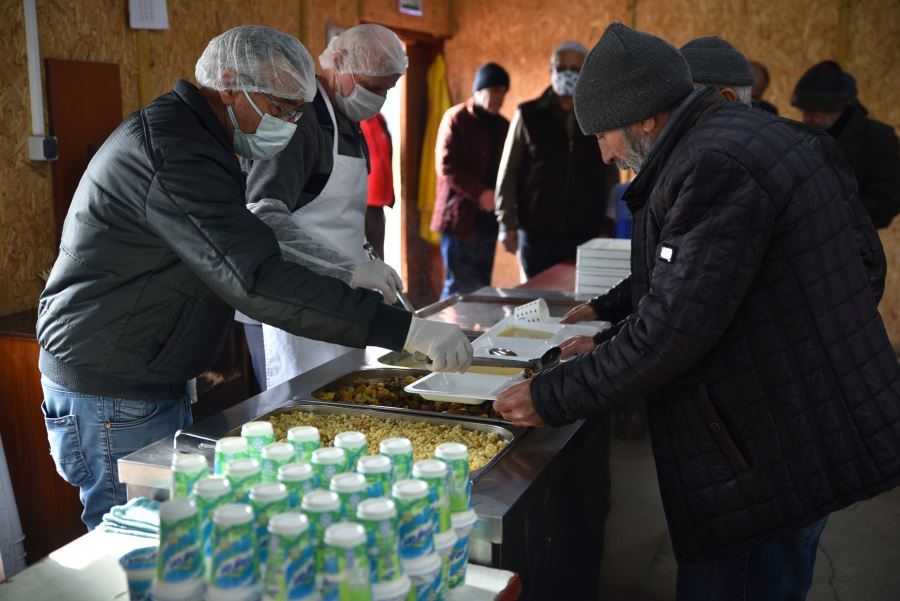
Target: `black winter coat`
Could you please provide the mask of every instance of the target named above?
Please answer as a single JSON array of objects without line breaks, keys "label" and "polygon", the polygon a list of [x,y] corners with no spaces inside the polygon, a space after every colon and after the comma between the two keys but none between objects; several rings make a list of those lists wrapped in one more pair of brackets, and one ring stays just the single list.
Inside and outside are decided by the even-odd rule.
[{"label": "black winter coat", "polygon": [[705,561],[752,548],[900,483],[900,371],[859,256],[859,243],[848,206],[855,189],[851,176],[824,157],[817,137],[769,114],[734,103],[723,104],[702,91],[694,93],[675,113],[633,185],[647,201],[644,242],[638,249],[644,268],[632,276],[637,309],[615,336],[588,354],[535,377],[530,387],[537,411],[550,426],[609,412],[613,408],[646,396],[651,435],[663,502],[678,561]]}]

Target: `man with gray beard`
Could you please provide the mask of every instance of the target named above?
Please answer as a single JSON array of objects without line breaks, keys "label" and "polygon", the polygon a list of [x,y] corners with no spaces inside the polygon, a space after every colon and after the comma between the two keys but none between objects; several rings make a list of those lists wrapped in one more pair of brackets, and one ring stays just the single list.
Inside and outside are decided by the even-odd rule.
[{"label": "man with gray beard", "polygon": [[[677,50],[662,40],[616,23],[608,28],[586,60],[575,94],[575,110],[581,130],[596,136],[604,161],[639,170],[624,197],[635,216],[631,261],[632,313],[617,326],[615,336],[577,351],[583,354],[499,393],[493,407],[514,425],[560,426],[585,418],[602,418],[645,397],[649,428],[664,510],[678,567],[676,600],[803,601],[811,585],[818,541],[830,513],[900,485],[900,369],[877,309],[869,274],[860,259],[860,234],[875,234],[871,220],[860,220],[855,180],[835,143],[827,134],[730,101],[709,86],[694,90],[688,66]],[[564,344],[565,354],[584,341]]]}]

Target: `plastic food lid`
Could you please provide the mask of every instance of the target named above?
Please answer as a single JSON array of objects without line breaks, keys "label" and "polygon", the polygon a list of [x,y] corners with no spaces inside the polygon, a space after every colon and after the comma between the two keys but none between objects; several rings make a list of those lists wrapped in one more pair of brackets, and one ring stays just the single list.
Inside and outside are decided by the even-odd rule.
[{"label": "plastic food lid", "polygon": [[364,529],[361,525],[351,522],[339,522],[326,528],[324,536],[324,542],[328,545],[344,548],[351,548],[366,543],[366,534]]},{"label": "plastic food lid", "polygon": [[171,500],[162,502],[159,508],[160,520],[169,522],[186,518],[197,514],[196,506],[193,499],[185,498]]},{"label": "plastic food lid", "polygon": [[441,557],[435,552],[424,556],[411,559],[401,559],[401,563],[405,572],[410,576],[421,576],[436,572],[441,569]]},{"label": "plastic food lid", "polygon": [[373,601],[384,601],[393,600],[398,598],[402,598],[407,595],[411,587],[411,583],[409,579],[406,575],[402,575],[393,581],[374,583],[372,585]]},{"label": "plastic food lid", "polygon": [[281,513],[271,517],[268,524],[268,531],[273,534],[289,536],[293,536],[301,534],[309,528],[309,522],[307,517],[301,513],[297,512]]},{"label": "plastic food lid", "polygon": [[242,503],[229,503],[221,506],[213,511],[212,520],[215,524],[225,526],[238,525],[253,521],[254,515],[252,508],[248,504]]},{"label": "plastic food lid", "polygon": [[295,447],[291,444],[286,442],[275,442],[263,447],[261,454],[263,458],[274,459],[282,459],[291,458],[295,455],[296,451]]},{"label": "plastic food lid", "polygon": [[357,507],[357,511],[356,518],[363,520],[381,520],[396,517],[397,513],[395,504],[392,500],[385,498],[374,498],[362,501]]},{"label": "plastic food lid", "polygon": [[357,471],[361,473],[389,473],[392,468],[392,462],[390,458],[384,455],[368,455],[359,459],[357,465]]},{"label": "plastic food lid", "polygon": [[238,459],[226,463],[225,470],[226,475],[233,475],[237,477],[242,477],[255,474],[260,471],[260,464],[258,460],[253,458],[244,458],[242,459]]},{"label": "plastic food lid", "polygon": [[356,431],[341,432],[335,436],[334,443],[335,447],[354,449],[355,450],[363,447],[367,442],[365,435],[363,433]]},{"label": "plastic food lid", "polygon": [[395,483],[392,488],[392,496],[398,499],[407,500],[414,500],[428,496],[429,490],[426,481],[414,479],[407,479],[401,480]]},{"label": "plastic food lid", "polygon": [[204,467],[208,469],[208,464],[205,456],[195,453],[181,453],[177,451],[173,453],[173,457],[171,467],[175,470],[193,471]]},{"label": "plastic food lid", "polygon": [[379,446],[380,452],[387,454],[393,454],[412,453],[412,444],[410,440],[406,438],[389,438],[381,441]]},{"label": "plastic food lid", "polygon": [[211,499],[217,498],[232,491],[229,481],[225,478],[220,476],[213,476],[198,481],[194,486],[193,491],[198,496]]},{"label": "plastic food lid", "polygon": [[225,437],[218,440],[216,444],[216,451],[228,454],[247,452],[249,448],[247,441],[243,438],[239,437]]},{"label": "plastic food lid", "polygon": [[301,506],[304,511],[320,512],[333,511],[340,509],[340,500],[338,496],[335,492],[318,489],[310,492],[304,495],[302,501]]},{"label": "plastic food lid", "polygon": [[367,486],[367,482],[365,478],[362,474],[349,472],[347,473],[338,474],[332,478],[330,485],[330,490],[337,492],[350,493],[365,490]]},{"label": "plastic food lid", "polygon": [[433,459],[419,461],[414,464],[412,470],[412,476],[419,478],[442,478],[447,476],[448,472],[446,463],[440,460]]},{"label": "plastic food lid", "polygon": [[174,582],[166,582],[155,579],[153,581],[151,592],[151,598],[155,601],[193,601],[196,599],[200,599],[203,594],[205,586],[205,582],[202,578],[198,577],[189,580]]},{"label": "plastic food lid", "polygon": [[303,463],[284,464],[278,468],[277,479],[284,481],[295,482],[300,481],[304,481],[314,477],[314,472],[311,465]]},{"label": "plastic food lid", "polygon": [[442,557],[451,551],[457,540],[457,535],[454,529],[452,528],[444,532],[434,533],[434,544],[436,550]]},{"label": "plastic food lid", "polygon": [[121,557],[119,560],[120,565],[126,570],[143,570],[147,569],[156,570],[156,565],[158,546],[151,547],[146,547],[133,550]]},{"label": "plastic food lid", "polygon": [[263,503],[268,503],[287,498],[287,490],[284,484],[280,483],[264,483],[252,487],[249,495],[251,500]]},{"label": "plastic food lid", "polygon": [[449,460],[459,460],[468,458],[468,450],[467,446],[461,443],[450,442],[438,445],[435,450],[435,456],[440,459]]},{"label": "plastic food lid", "polygon": [[343,448],[329,447],[314,449],[311,459],[312,463],[317,464],[323,464],[327,465],[344,463],[346,460],[346,454]]},{"label": "plastic food lid", "polygon": [[477,520],[477,516],[474,510],[466,510],[468,511],[453,513],[451,515],[451,521],[453,529],[463,529],[474,525]]},{"label": "plastic food lid", "polygon": [[243,425],[241,431],[241,436],[257,436],[274,435],[274,430],[272,425],[270,422],[262,421],[255,421],[253,422],[249,422]]},{"label": "plastic food lid", "polygon": [[309,426],[298,426],[292,428],[287,431],[287,439],[291,441],[301,442],[320,441],[320,433],[317,427]]}]

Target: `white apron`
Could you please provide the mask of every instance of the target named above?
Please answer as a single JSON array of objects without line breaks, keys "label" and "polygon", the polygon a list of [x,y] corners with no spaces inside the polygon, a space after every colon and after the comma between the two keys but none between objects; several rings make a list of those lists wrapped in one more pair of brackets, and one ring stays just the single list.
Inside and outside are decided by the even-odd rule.
[{"label": "white apron", "polygon": [[[334,126],[333,165],[330,177],[321,192],[315,199],[292,214],[292,219],[308,232],[317,232],[322,244],[331,246],[344,255],[361,262],[366,258],[363,248],[365,237],[364,229],[367,194],[368,176],[365,158],[344,157],[338,153],[338,127],[333,108],[326,93],[319,83],[319,90],[323,96]],[[348,347],[293,335],[275,327],[262,324],[266,369],[266,387],[271,388],[352,350]]]}]

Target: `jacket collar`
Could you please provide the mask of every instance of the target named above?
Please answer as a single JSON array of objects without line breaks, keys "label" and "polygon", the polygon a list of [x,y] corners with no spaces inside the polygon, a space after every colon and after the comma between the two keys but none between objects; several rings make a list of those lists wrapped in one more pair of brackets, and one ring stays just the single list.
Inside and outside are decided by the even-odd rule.
[{"label": "jacket collar", "polygon": [[867,118],[867,114],[864,109],[851,105],[847,119],[840,131],[835,137],[837,142],[848,161],[857,154],[866,142],[865,129]]},{"label": "jacket collar", "polygon": [[715,88],[702,87],[689,94],[674,111],[660,135],[654,143],[639,173],[622,196],[633,212],[639,210],[646,204],[650,192],[655,185],[660,172],[667,162],[672,151],[685,134],[698,123],[727,102]]},{"label": "jacket collar", "polygon": [[174,86],[174,92],[197,116],[206,129],[215,137],[219,140],[228,151],[233,153],[233,145],[231,141],[226,138],[225,131],[206,101],[194,85],[183,79],[179,79]]}]

